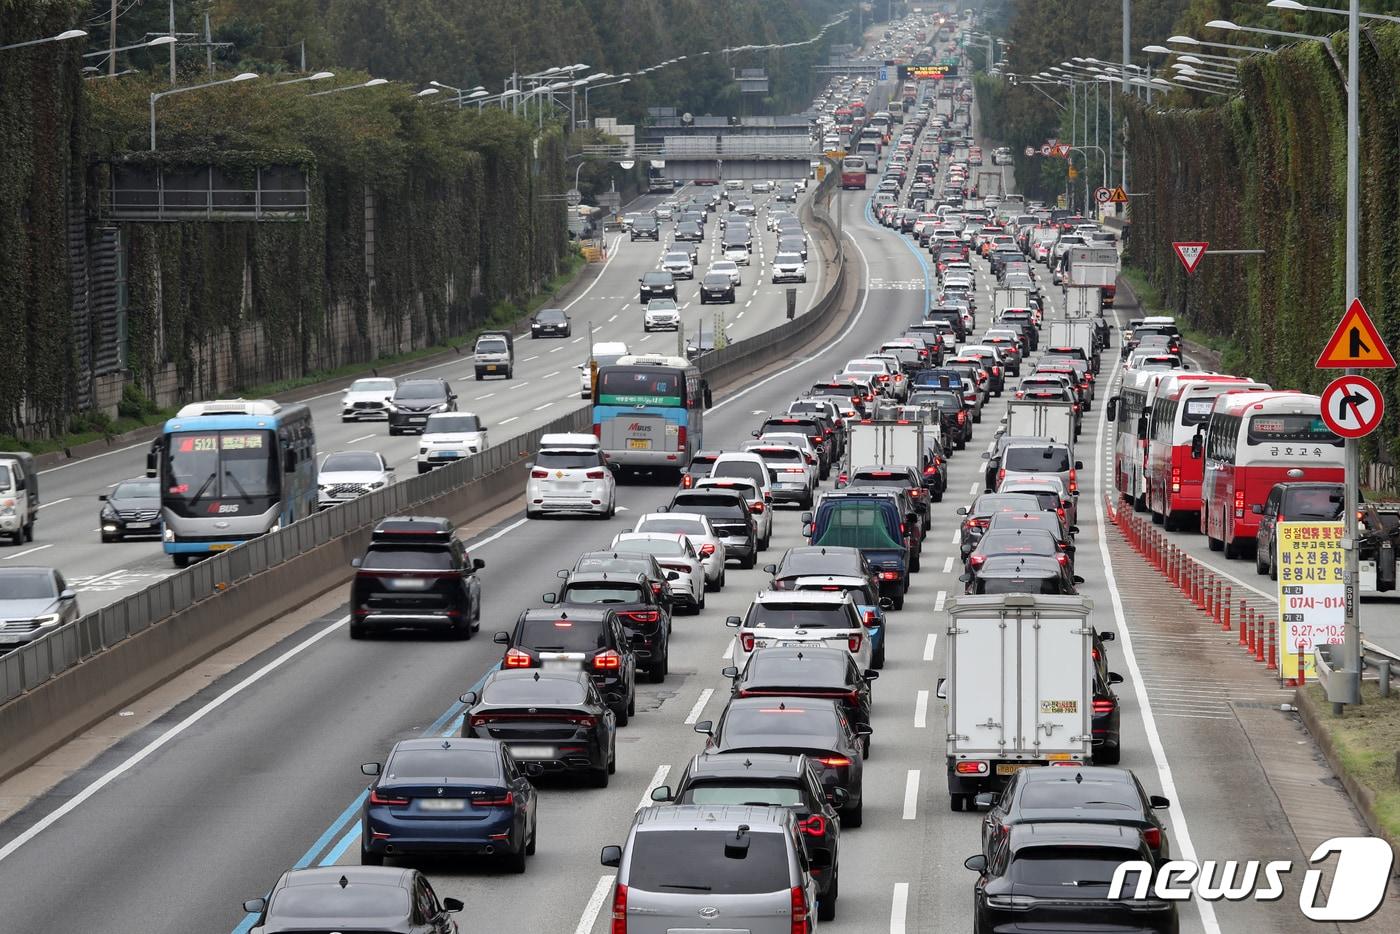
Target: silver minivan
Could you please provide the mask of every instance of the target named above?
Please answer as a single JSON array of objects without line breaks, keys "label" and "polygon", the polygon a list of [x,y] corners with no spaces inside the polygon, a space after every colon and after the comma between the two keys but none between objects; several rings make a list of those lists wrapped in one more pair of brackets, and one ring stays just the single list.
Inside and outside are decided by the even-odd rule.
[{"label": "silver minivan", "polygon": [[743,931],[752,934],[786,934],[817,929],[817,890],[793,810],[766,806],[661,805],[639,810],[624,846],[604,846],[600,861],[618,870],[612,900],[612,919],[624,922],[628,934],[666,934],[673,931]]}]

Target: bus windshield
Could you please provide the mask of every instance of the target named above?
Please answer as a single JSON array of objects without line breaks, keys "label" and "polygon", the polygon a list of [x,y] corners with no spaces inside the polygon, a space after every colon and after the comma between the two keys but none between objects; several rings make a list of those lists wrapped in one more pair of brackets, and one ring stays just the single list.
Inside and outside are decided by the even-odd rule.
[{"label": "bus windshield", "polygon": [[604,405],[683,407],[685,403],[685,372],[648,368],[610,367],[600,371],[597,402]]},{"label": "bus windshield", "polygon": [[169,438],[168,455],[164,460],[163,501],[180,515],[204,516],[217,504],[220,513],[247,514],[265,512],[280,495],[280,478],[278,446],[272,432],[265,430],[216,430],[172,433]]}]

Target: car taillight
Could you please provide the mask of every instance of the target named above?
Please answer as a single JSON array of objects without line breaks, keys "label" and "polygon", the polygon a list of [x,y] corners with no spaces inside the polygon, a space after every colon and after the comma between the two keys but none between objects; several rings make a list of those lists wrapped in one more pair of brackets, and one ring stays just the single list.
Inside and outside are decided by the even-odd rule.
[{"label": "car taillight", "polygon": [[843,756],[833,756],[829,757],[820,757],[815,760],[826,767],[845,767],[851,765],[851,760]]},{"label": "car taillight", "polygon": [[1235,495],[1235,518],[1242,518],[1244,514],[1245,498],[1243,491],[1237,491]]},{"label": "car taillight", "polygon": [[1005,477],[1006,473],[1005,468],[999,468],[997,475],[997,484],[999,487]]},{"label": "car taillight", "polygon": [[975,568],[983,565],[987,559],[987,555],[975,554],[970,557],[970,565]]},{"label": "car taillight", "polygon": [[1143,829],[1142,836],[1145,843],[1151,848],[1155,850],[1161,847],[1162,837],[1160,828],[1153,827]]},{"label": "car taillight", "polygon": [[936,463],[928,465],[924,469],[922,474],[926,477],[936,476],[937,472],[937,468]]},{"label": "car taillight", "polygon": [[864,638],[863,634],[858,633],[848,636],[848,648],[851,653],[858,653],[863,643]]},{"label": "car taillight", "polygon": [[[790,890],[790,899],[791,909],[790,930],[791,934],[807,934],[809,909],[805,890],[803,886],[793,886]],[[613,934],[619,934],[615,927]],[[625,934],[625,930],[620,934]]]},{"label": "car taillight", "polygon": [[956,762],[955,769],[955,773],[963,775],[983,775],[989,773],[989,767],[987,761],[977,760],[964,760]]},{"label": "car taillight", "polygon": [[693,487],[695,480],[693,476],[687,473],[683,476],[680,484],[682,488],[688,489]]},{"label": "car taillight", "polygon": [[658,621],[660,617],[659,611],[655,609],[643,610],[626,612],[619,615],[634,622],[643,623],[653,623]]},{"label": "car taillight", "polygon": [[1112,713],[1116,706],[1116,701],[1112,698],[1095,698],[1092,703],[1093,713],[1097,715]]},{"label": "car taillight", "polygon": [[1058,562],[1062,565],[1068,565],[1068,555],[1064,553],[1057,553],[1056,556]]},{"label": "car taillight", "polygon": [[957,414],[957,420],[960,425],[965,423],[966,413],[960,410]]},{"label": "car taillight", "polygon": [[602,470],[597,470],[595,471],[588,471],[585,475],[587,479],[594,480],[600,480],[605,478],[606,472]]},{"label": "car taillight", "polygon": [[496,798],[489,798],[473,799],[471,804],[481,807],[512,807],[514,804],[513,792],[507,791],[503,796]]},{"label": "car taillight", "polygon": [[1069,472],[1069,489],[1072,493],[1078,490],[1077,482],[1077,473],[1075,469],[1071,468]]},{"label": "car taillight", "polygon": [[839,485],[847,483],[849,479],[847,474],[843,472],[839,474],[836,483]]},{"label": "car taillight", "polygon": [[892,570],[879,571],[879,579],[887,581],[894,581],[898,580],[900,576],[898,571]]},{"label": "car taillight", "polygon": [[762,502],[755,502],[750,506],[750,511],[755,514],[762,514],[765,510],[765,504]]},{"label": "car taillight", "polygon": [[699,553],[701,557],[707,557],[713,555],[716,551],[714,544],[705,544],[701,546]]},{"label": "car taillight", "polygon": [[619,882],[615,887],[611,916],[611,925],[610,934],[627,934],[627,916],[628,886]]},{"label": "car taillight", "polygon": [[751,633],[741,633],[740,636],[741,647],[744,652],[750,652],[754,651],[755,645],[755,636]]},{"label": "car taillight", "polygon": [[410,803],[410,799],[405,797],[394,797],[386,795],[381,795],[378,789],[373,789],[370,794],[369,803],[373,805],[388,806],[405,806]]},{"label": "car taillight", "polygon": [[994,366],[992,371],[994,376],[1002,376],[1002,371],[1000,366]]},{"label": "car taillight", "polygon": [[821,837],[825,835],[827,826],[825,818],[821,815],[812,815],[799,823],[799,829],[804,833],[813,836]]},{"label": "car taillight", "polygon": [[534,479],[544,479],[548,477],[548,472],[544,470],[537,470],[532,470],[530,476]]},{"label": "car taillight", "polygon": [[528,653],[516,648],[510,648],[506,653],[504,659],[504,666],[507,668],[530,668],[533,662],[531,657]]},{"label": "car taillight", "polygon": [[489,717],[478,715],[469,716],[469,725],[474,728],[481,727],[485,727],[490,721]]},{"label": "car taillight", "polygon": [[593,668],[600,670],[620,670],[622,666],[622,656],[615,650],[606,650],[595,655],[593,659]]},{"label": "car taillight", "polygon": [[809,436],[811,441],[813,445],[821,445],[824,436],[820,434]]}]

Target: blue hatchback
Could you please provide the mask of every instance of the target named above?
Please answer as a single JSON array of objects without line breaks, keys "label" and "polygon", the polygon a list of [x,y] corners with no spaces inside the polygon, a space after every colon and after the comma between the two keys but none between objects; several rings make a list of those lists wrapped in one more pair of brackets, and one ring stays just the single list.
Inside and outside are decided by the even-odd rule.
[{"label": "blue hatchback", "polygon": [[501,741],[485,739],[416,739],[396,743],[386,762],[362,765],[364,774],[378,776],[363,807],[361,864],[382,865],[385,858],[421,854],[499,855],[512,872],[524,872],[528,855],[534,854],[536,843],[536,792],[527,777],[527,767],[517,763]]}]

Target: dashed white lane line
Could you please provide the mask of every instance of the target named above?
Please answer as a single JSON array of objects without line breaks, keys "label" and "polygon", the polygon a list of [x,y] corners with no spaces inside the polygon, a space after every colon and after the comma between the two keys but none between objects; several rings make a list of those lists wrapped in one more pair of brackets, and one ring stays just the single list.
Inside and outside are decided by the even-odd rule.
[{"label": "dashed white lane line", "polygon": [[952,556],[948,556],[945,560],[943,568],[943,573],[950,573],[952,569],[954,560]]},{"label": "dashed white lane line", "polygon": [[574,934],[590,934],[602,908],[609,898],[615,879],[614,875],[608,874],[600,877],[584,909]]},{"label": "dashed white lane line", "polygon": [[920,771],[916,769],[910,769],[907,773],[902,815],[904,820],[916,820],[920,775]]},{"label": "dashed white lane line", "polygon": [[526,357],[522,358],[521,362],[529,362],[538,359],[540,355],[533,355]]},{"label": "dashed white lane line", "polygon": [[509,390],[512,391],[518,390],[530,384],[530,381],[526,380],[515,384],[509,387]]},{"label": "dashed white lane line", "polygon": [[614,314],[607,319],[607,323],[612,323],[618,318],[619,314]]},{"label": "dashed white lane line", "polygon": [[889,930],[890,934],[905,934],[906,929],[907,909],[909,890],[909,883],[900,882],[894,884],[893,891]]},{"label": "dashed white lane line", "polygon": [[369,434],[352,440],[347,443],[353,444],[362,442],[377,437],[373,434]]},{"label": "dashed white lane line", "polygon": [[961,530],[954,530],[951,539],[951,544],[959,544],[961,539]]},{"label": "dashed white lane line", "polygon": [[552,406],[556,403],[552,401],[548,402],[534,408],[531,410],[537,412]]},{"label": "dashed white lane line", "polygon": [[976,495],[981,485],[980,483],[973,483],[969,491],[969,495]]},{"label": "dashed white lane line", "polygon": [[495,396],[497,394],[495,392],[491,392],[475,398],[473,401],[481,401]]},{"label": "dashed white lane line", "polygon": [[698,720],[705,707],[714,693],[714,689],[710,688],[706,688],[701,692],[699,697],[687,715],[684,721],[686,725],[694,725]]},{"label": "dashed white lane line", "polygon": [[576,344],[581,342],[585,339],[582,337],[573,339],[570,343],[572,344]]},{"label": "dashed white lane line", "polygon": [[517,416],[512,416],[502,420],[499,424],[502,425],[507,424],[516,420],[520,417]]},{"label": "dashed white lane line", "polygon": [[53,543],[42,545],[9,555],[5,556],[4,560],[13,560],[19,558],[53,547]]},{"label": "dashed white lane line", "polygon": [[927,635],[922,657],[923,661],[930,662],[934,660],[937,638],[936,633],[931,633]]},{"label": "dashed white lane line", "polygon": [[557,353],[563,350],[565,348],[561,346],[550,349],[549,353]]},{"label": "dashed white lane line", "polygon": [[656,770],[651,780],[646,787],[638,804],[634,810],[639,810],[648,807],[652,804],[651,797],[652,791],[664,783],[669,773],[670,769],[670,765],[661,765]]},{"label": "dashed white lane line", "polygon": [[73,497],[64,497],[40,504],[37,508],[41,510],[50,506],[70,501]]},{"label": "dashed white lane line", "polygon": [[945,601],[947,596],[947,591],[939,590],[936,596],[934,607],[934,612],[941,612],[944,608]]},{"label": "dashed white lane line", "polygon": [[914,727],[917,729],[924,729],[927,725],[927,710],[930,696],[928,690],[920,690],[917,692],[914,716]]},{"label": "dashed white lane line", "polygon": [[560,371],[554,371],[545,375],[539,378],[541,379],[547,379],[559,375]]}]

